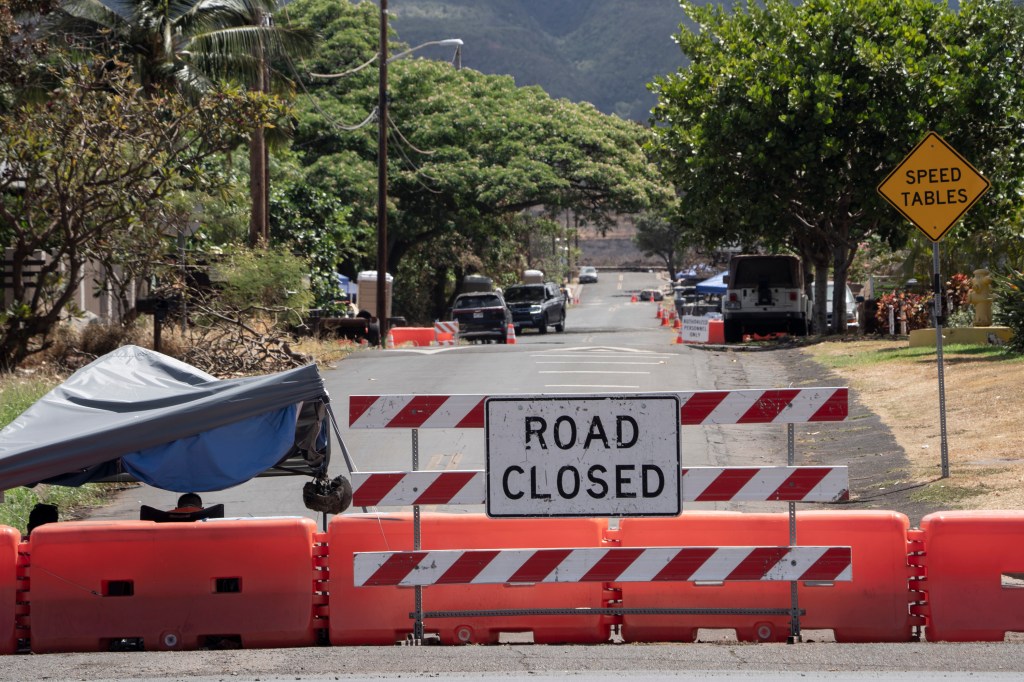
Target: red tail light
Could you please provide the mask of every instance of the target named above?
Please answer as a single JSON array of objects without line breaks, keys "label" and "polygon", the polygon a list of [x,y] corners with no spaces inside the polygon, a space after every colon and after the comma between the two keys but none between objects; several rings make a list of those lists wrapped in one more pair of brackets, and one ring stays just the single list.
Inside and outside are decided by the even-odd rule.
[{"label": "red tail light", "polygon": [[797,300],[797,292],[793,291],[789,292],[789,298],[792,302]]},{"label": "red tail light", "polygon": [[729,296],[729,300],[732,301],[738,301],[738,295],[734,293],[730,293]]}]

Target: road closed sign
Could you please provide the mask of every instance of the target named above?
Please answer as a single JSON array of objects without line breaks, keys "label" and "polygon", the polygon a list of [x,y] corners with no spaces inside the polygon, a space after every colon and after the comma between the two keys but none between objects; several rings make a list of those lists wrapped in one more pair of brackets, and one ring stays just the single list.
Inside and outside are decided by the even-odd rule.
[{"label": "road closed sign", "polygon": [[485,403],[487,515],[498,518],[540,517],[645,516],[675,516],[681,512],[680,408],[677,396],[580,396],[560,397],[518,397],[488,398]]}]

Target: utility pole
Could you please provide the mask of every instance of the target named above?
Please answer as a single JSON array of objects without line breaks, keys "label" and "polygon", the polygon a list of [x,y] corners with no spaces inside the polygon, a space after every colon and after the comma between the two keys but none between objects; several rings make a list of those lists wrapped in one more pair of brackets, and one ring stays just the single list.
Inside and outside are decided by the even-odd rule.
[{"label": "utility pole", "polygon": [[388,62],[388,17],[387,0],[380,0],[379,79],[378,108],[378,157],[377,250],[376,308],[381,348],[385,347],[388,329],[386,292],[387,288],[388,243],[387,232],[387,143],[388,109],[387,76]]}]

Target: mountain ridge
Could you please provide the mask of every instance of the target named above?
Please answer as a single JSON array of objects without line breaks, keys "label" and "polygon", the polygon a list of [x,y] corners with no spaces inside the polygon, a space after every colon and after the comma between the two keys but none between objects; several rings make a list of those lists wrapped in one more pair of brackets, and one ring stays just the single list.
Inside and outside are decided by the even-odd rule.
[{"label": "mountain ridge", "polygon": [[446,38],[462,38],[462,65],[485,73],[511,75],[519,86],[539,85],[553,97],[590,102],[601,112],[645,123],[657,99],[645,87],[654,77],[674,72],[686,62],[672,38],[685,18],[677,0],[389,0],[390,22],[401,41],[413,45]]}]

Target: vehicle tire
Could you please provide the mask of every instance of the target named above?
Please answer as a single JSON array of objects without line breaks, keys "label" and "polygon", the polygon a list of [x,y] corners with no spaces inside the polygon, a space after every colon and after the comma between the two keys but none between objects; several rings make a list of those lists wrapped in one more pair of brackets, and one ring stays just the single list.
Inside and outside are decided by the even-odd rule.
[{"label": "vehicle tire", "polygon": [[736,343],[742,341],[742,327],[736,320],[725,320],[723,325],[724,339],[726,343]]},{"label": "vehicle tire", "polygon": [[556,332],[560,333],[564,332],[565,327],[564,318],[563,321],[559,323],[554,326]]},{"label": "vehicle tire", "polygon": [[546,334],[548,330],[546,322],[542,323],[538,326],[538,332],[541,334]]},{"label": "vehicle tire", "polygon": [[807,336],[809,332],[808,325],[806,320],[799,320],[791,322],[790,326],[790,334],[794,336]]}]

